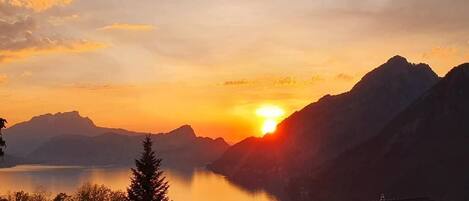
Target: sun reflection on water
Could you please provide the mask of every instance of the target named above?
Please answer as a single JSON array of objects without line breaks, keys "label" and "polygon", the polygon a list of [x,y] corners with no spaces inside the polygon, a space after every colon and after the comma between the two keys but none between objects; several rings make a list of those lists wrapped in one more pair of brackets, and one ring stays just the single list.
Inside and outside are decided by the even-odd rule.
[{"label": "sun reflection on water", "polygon": [[[120,190],[125,191],[130,182],[129,179],[131,174],[129,168],[123,167],[116,167],[94,168],[74,166],[51,166],[29,165],[16,166],[18,167],[0,169],[0,179],[3,183],[0,186],[0,196],[9,192],[23,190],[29,192],[33,192],[39,190],[44,190],[55,194],[60,192],[71,193],[84,183],[102,184],[109,187],[114,190]],[[164,171],[170,183],[169,195],[172,200],[177,201],[217,201],[221,200],[228,201],[275,201],[276,199],[264,191],[251,192],[233,184],[221,176],[205,170],[201,169],[190,171],[180,171],[172,169],[168,169]]]}]

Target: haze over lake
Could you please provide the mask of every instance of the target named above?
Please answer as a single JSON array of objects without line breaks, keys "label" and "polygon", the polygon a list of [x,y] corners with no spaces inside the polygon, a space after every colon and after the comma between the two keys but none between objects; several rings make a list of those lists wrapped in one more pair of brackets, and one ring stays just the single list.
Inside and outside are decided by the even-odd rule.
[{"label": "haze over lake", "polygon": [[[131,174],[130,168],[124,167],[90,167],[68,166],[23,165],[10,168],[0,169],[0,179],[3,183],[0,186],[0,195],[4,195],[11,191],[18,191],[23,190],[27,192],[33,192],[39,190],[44,190],[54,194],[62,192],[68,193],[72,193],[81,185],[88,182],[95,184],[102,184],[109,187],[114,190],[125,190],[130,183],[129,179]],[[274,201],[277,199],[263,191],[254,192],[250,192],[243,189],[226,180],[224,177],[202,169],[198,169],[191,171],[180,171],[166,168],[165,173],[170,183],[169,195],[172,200],[177,201],[217,201],[221,200],[228,201]]]},{"label": "haze over lake", "polygon": [[172,0],[140,0],[136,1],[102,0],[0,0],[0,201],[469,201],[469,0]]}]

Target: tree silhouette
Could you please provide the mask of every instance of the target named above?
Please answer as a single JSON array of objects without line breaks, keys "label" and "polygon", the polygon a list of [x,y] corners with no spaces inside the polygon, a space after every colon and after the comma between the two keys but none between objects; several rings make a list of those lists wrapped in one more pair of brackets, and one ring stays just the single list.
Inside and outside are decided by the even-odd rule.
[{"label": "tree silhouette", "polygon": [[65,201],[70,200],[71,196],[68,195],[64,193],[60,193],[56,195],[56,197],[51,201]]},{"label": "tree silhouette", "polygon": [[2,118],[0,118],[0,156],[1,158],[4,154],[3,147],[7,146],[6,145],[6,143],[3,139],[2,136],[1,129],[6,128],[6,126],[7,120]]},{"label": "tree silhouette", "polygon": [[136,169],[131,168],[133,175],[131,179],[131,184],[127,191],[128,195],[128,199],[131,201],[168,201],[167,192],[169,187],[168,183],[163,175],[163,171],[161,169],[161,163],[162,159],[158,158],[155,153],[152,149],[152,141],[149,134],[143,141],[143,146],[144,150],[141,156],[141,158],[135,161]]}]

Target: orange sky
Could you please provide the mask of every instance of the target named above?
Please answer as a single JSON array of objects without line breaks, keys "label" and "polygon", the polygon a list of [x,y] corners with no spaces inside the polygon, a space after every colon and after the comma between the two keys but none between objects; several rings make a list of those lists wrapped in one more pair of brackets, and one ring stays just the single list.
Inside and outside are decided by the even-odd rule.
[{"label": "orange sky", "polygon": [[440,1],[436,0],[320,0],[276,1],[258,0],[187,0],[95,1],[73,0],[0,0],[0,116],[7,118],[11,125],[39,114],[76,110],[94,120],[98,125],[150,132],[168,131],[183,124],[191,124],[199,135],[215,137],[223,135],[230,143],[252,135],[261,135],[260,128],[263,119],[255,114],[256,108],[266,104],[279,105],[289,114],[328,93],[334,94],[347,91],[367,72],[397,54],[407,57],[410,61],[429,63],[439,75],[444,75],[451,67],[469,60],[469,4],[463,0]]}]

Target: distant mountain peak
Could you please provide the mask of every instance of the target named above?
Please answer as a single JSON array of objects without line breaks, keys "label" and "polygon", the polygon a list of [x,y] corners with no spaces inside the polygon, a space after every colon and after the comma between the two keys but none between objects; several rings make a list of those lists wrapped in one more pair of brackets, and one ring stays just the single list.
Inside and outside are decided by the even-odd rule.
[{"label": "distant mountain peak", "polygon": [[51,137],[63,135],[83,135],[92,136],[103,133],[103,130],[96,126],[91,119],[87,117],[83,117],[76,111],[72,111],[70,112],[60,112],[53,114],[49,113],[33,117],[28,121],[22,122],[14,125],[5,130],[6,137],[10,144],[9,152],[12,154],[24,155],[36,148],[37,148],[37,145],[47,140]]},{"label": "distant mountain peak", "polygon": [[57,116],[70,116],[81,117],[80,113],[79,112],[74,110],[75,111],[65,112],[58,112],[54,115]]},{"label": "distant mountain peak", "polygon": [[21,133],[21,135],[28,136],[34,132],[34,136],[42,136],[42,137],[59,135],[66,134],[75,134],[96,135],[99,129],[90,118],[81,116],[78,111],[72,111],[70,112],[58,112],[54,114],[49,113],[32,117],[29,121],[22,122],[14,125],[6,130],[6,133]]},{"label": "distant mountain peak", "polygon": [[91,127],[96,127],[94,123],[90,118],[81,116],[79,112],[77,111],[72,111],[68,112],[58,112],[54,114],[49,113],[42,115],[32,117],[31,122],[40,122],[45,121],[49,123],[50,124],[78,124],[82,126]]},{"label": "distant mountain peak", "polygon": [[464,63],[452,69],[447,75],[448,79],[453,79],[468,80],[469,78],[469,63]]},{"label": "distant mountain peak", "polygon": [[189,125],[184,125],[180,127],[171,131],[168,134],[170,135],[179,136],[192,137],[190,138],[196,137],[196,135],[194,129]]},{"label": "distant mountain peak", "polygon": [[408,83],[434,83],[439,79],[435,72],[426,64],[421,63],[419,64],[415,64],[408,62],[406,58],[396,55],[388,60],[387,62],[381,65],[368,73],[355,85],[351,91],[360,92],[367,92],[371,90],[397,89],[401,86],[405,86],[407,82]]},{"label": "distant mountain peak", "polygon": [[186,132],[190,132],[194,133],[194,132],[193,128],[189,125],[185,124],[187,125],[183,125],[178,128],[173,130],[173,132],[175,131]]},{"label": "distant mountain peak", "polygon": [[294,113],[281,122],[276,133],[260,139],[249,138],[238,143],[229,148],[222,157],[213,163],[210,168],[241,183],[245,183],[270,187],[270,183],[282,187],[287,177],[296,177],[303,170],[307,171],[318,168],[351,148],[376,136],[383,127],[396,116],[436,84],[439,78],[426,64],[411,64],[403,56],[395,56],[365,75],[350,91],[337,95],[326,95],[316,102],[310,104],[301,110]]},{"label": "distant mountain peak", "polygon": [[[469,151],[467,144],[469,129],[469,88],[469,62],[453,68],[449,73],[412,103],[406,109],[394,116],[376,136],[364,142],[349,150],[316,171],[310,182],[301,182],[308,185],[301,185],[296,192],[304,192],[303,187],[311,189],[311,197],[307,200],[319,200],[332,197],[336,200],[345,200],[350,197],[359,200],[370,200],[381,192],[391,192],[395,195],[405,196],[412,195],[423,195],[443,200],[467,200],[467,188],[460,188],[467,184],[467,169],[469,169],[469,163],[465,162]],[[427,178],[432,178],[432,182],[421,182]]]},{"label": "distant mountain peak", "polygon": [[397,56],[394,56],[389,59],[388,60],[386,63],[400,64],[405,63],[409,63],[405,57],[399,55],[395,55]]},{"label": "distant mountain peak", "polygon": [[439,94],[440,98],[445,98],[449,105],[454,105],[458,101],[463,101],[463,105],[467,104],[466,102],[469,95],[469,63],[465,63],[455,67],[451,70],[446,75],[438,84],[435,88],[434,93]]}]

